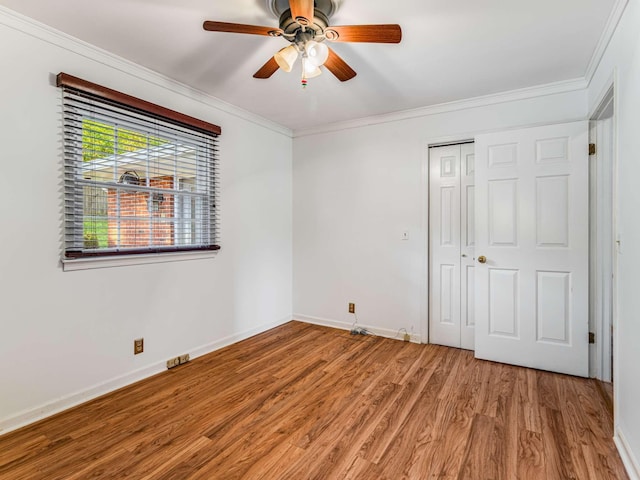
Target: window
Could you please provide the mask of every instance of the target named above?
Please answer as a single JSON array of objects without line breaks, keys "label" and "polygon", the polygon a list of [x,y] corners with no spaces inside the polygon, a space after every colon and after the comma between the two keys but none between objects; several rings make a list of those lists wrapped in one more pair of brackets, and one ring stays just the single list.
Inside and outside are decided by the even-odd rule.
[{"label": "window", "polygon": [[219,127],[62,73],[58,77],[58,85],[63,89],[64,139],[64,202],[65,214],[64,255],[66,259],[103,256],[209,250],[217,250],[217,139],[220,133]]}]

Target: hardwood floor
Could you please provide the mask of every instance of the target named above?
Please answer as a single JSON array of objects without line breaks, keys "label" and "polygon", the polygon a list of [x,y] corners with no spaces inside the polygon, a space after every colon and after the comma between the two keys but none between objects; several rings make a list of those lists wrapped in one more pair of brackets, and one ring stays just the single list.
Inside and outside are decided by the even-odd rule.
[{"label": "hardwood floor", "polygon": [[597,380],[596,382],[596,386],[603,399],[610,417],[613,419],[613,384],[609,382],[604,382]]},{"label": "hardwood floor", "polygon": [[477,360],[471,352],[430,345],[419,345],[375,337],[351,336],[346,332],[295,322],[274,329],[0,438],[0,479],[9,479],[207,479],[288,479],[366,479],[377,480],[424,479],[548,479],[628,479],[613,443],[611,420],[593,381]]}]

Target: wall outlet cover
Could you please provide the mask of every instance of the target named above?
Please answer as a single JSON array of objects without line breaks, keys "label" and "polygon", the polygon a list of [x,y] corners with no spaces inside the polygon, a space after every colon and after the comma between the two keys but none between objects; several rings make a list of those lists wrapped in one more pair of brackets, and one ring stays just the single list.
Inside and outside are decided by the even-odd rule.
[{"label": "wall outlet cover", "polygon": [[141,338],[139,339],[135,339],[134,342],[134,355],[138,354],[143,353],[144,349],[144,340],[145,339]]}]

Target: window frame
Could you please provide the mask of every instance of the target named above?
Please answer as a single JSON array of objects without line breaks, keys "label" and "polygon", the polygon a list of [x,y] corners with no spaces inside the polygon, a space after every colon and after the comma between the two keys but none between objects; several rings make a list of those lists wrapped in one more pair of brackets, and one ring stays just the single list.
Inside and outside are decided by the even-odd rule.
[{"label": "window frame", "polygon": [[[81,248],[77,246],[78,226],[78,218],[86,218],[84,209],[81,217],[75,212],[79,205],[84,205],[86,194],[81,189],[82,182],[76,182],[74,175],[65,175],[65,180],[73,179],[71,187],[65,186],[64,201],[65,220],[63,227],[63,244],[61,261],[65,270],[148,263],[211,257],[220,249],[217,237],[217,195],[219,176],[217,165],[217,139],[221,134],[221,127],[97,84],[92,83],[65,73],[59,73],[55,84],[64,92],[70,90],[72,95],[82,95],[96,102],[114,106],[137,115],[141,115],[150,120],[162,121],[204,136],[211,149],[204,165],[211,175],[207,183],[208,189],[204,198],[208,202],[209,214],[206,219],[202,217],[197,228],[201,229],[210,222],[206,243],[183,245],[175,245],[176,230],[174,233],[174,244],[162,246],[149,245],[141,248],[124,247],[120,246],[106,250]],[[83,154],[81,148],[79,153],[63,154],[65,165],[74,164]],[[181,228],[187,219],[175,216],[175,225]],[[73,206],[74,214],[71,222],[66,216],[69,204]],[[69,128],[67,122],[63,122],[63,137]],[[179,191],[168,190],[174,197],[178,197]],[[69,247],[68,238],[73,238],[74,248]],[[178,212],[177,203],[174,199],[174,213]]]}]

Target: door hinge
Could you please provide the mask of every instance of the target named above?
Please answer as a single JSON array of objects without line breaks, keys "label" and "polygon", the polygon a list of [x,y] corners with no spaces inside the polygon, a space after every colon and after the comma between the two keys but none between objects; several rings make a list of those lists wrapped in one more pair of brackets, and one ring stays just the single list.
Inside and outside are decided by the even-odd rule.
[{"label": "door hinge", "polygon": [[595,333],[593,332],[589,332],[589,336],[588,334],[589,340],[589,344],[595,344]]},{"label": "door hinge", "polygon": [[589,155],[595,155],[596,153],[596,144],[592,143],[590,143],[589,146]]}]

